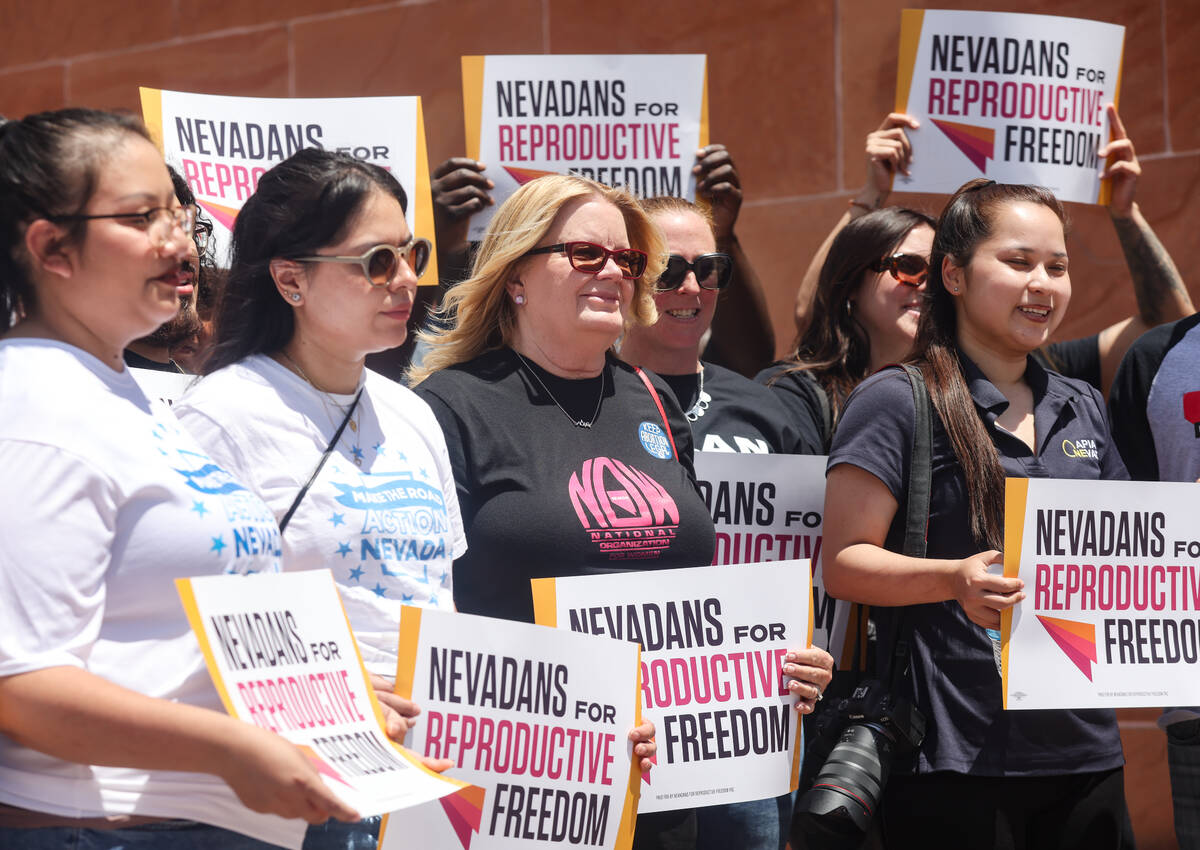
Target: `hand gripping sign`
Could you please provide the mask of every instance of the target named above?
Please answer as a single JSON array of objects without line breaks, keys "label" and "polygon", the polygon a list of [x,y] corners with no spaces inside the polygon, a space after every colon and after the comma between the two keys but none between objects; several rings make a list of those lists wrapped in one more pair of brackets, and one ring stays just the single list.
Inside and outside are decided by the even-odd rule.
[{"label": "hand gripping sign", "polygon": [[776,797],[797,788],[800,765],[800,719],[781,671],[787,650],[807,646],[811,640],[811,573],[808,561],[792,560],[767,563],[648,571],[536,580],[532,581],[536,621],[564,630],[609,636],[613,643],[636,641],[642,645],[640,688],[644,715],[656,725],[657,762],[641,795],[641,812],[655,812]]},{"label": "hand gripping sign", "polygon": [[[219,265],[228,265],[228,250],[235,218],[265,172],[300,149],[317,148],[345,153],[389,170],[401,184],[409,199],[405,218],[412,234],[435,241],[422,109],[420,97],[316,98],[274,98],[236,97],[170,91],[141,87],[144,122],[169,163],[187,180],[203,213],[213,221]],[[422,285],[437,284],[436,249],[421,280]]]},{"label": "hand gripping sign", "polygon": [[457,795],[404,813],[402,822],[384,827],[380,850],[417,847],[474,850],[515,847],[546,848],[570,845],[626,850],[631,846],[639,783],[627,734],[637,721],[638,650],[636,645],[589,636],[558,632],[532,624],[404,606],[401,616],[396,692],[415,701],[423,710],[406,743],[425,756],[453,760],[451,773],[486,789],[486,795]]},{"label": "hand gripping sign", "polygon": [[548,173],[574,173],[611,186],[626,186],[642,197],[666,195],[695,199],[695,180],[692,172],[695,150],[709,143],[705,55],[509,55],[461,57],[467,155],[486,164],[495,204],[472,218],[469,239],[479,240],[498,205],[525,183]]},{"label": "hand gripping sign", "polygon": [[[1026,600],[1002,615],[1004,706],[1009,709],[1080,708],[1191,705],[1200,703],[1200,532],[1195,519],[1200,511],[1200,484],[1078,480],[1007,479],[1004,575],[1021,577],[1025,584]],[[1063,451],[1089,452],[1089,446],[1064,443]]]},{"label": "hand gripping sign", "polygon": [[913,147],[912,176],[900,175],[897,190],[951,193],[968,180],[982,176],[1001,182],[1031,184],[1049,188],[1060,200],[1107,204],[1107,183],[1102,193],[1099,175],[1103,166],[1096,153],[1110,138],[1104,106],[1119,99],[1124,27],[1087,20],[1029,14],[905,9],[902,14],[895,109],[920,119],[920,129],[908,131]]},{"label": "hand gripping sign", "polygon": [[332,577],[328,569],[255,576],[216,576],[177,580],[177,588],[218,693],[229,715],[278,733],[304,751],[330,789],[364,816],[383,814],[459,792],[466,783],[437,775],[385,736],[380,706],[370,685]]}]

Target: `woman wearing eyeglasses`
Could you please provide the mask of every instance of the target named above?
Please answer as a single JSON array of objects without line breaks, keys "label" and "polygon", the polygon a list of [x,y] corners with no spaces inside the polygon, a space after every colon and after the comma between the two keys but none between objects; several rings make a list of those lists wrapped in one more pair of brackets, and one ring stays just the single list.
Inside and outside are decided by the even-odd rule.
[{"label": "woman wearing eyeglasses", "polygon": [[[448,292],[442,310],[455,319],[451,328],[426,335],[433,348],[412,376],[445,431],[469,547],[455,563],[455,600],[460,611],[529,622],[534,621],[531,578],[705,565],[711,562],[716,534],[694,483],[691,432],[669,389],[659,379],[641,375],[613,355],[611,346],[630,325],[654,322],[653,282],[661,272],[665,253],[660,238],[631,194],[570,175],[535,179],[518,190],[497,211],[480,246],[471,277]],[[669,815],[639,818],[637,845],[654,847],[664,830],[683,818]],[[649,727],[634,731],[635,753],[646,770],[654,750]]]},{"label": "woman wearing eyeglasses", "polygon": [[[73,108],[0,124],[0,467],[0,829],[0,846],[42,850],[53,846],[265,849],[263,841],[208,824],[235,825],[267,841],[295,840],[295,832],[274,816],[254,815],[244,807],[290,818],[357,817],[328,790],[300,750],[273,734],[225,714],[175,591],[174,578],[279,570],[278,527],[267,507],[208,457],[159,402],[147,399],[122,363],[122,349],[176,314],[195,210],[178,205],[164,162],[140,123],[123,116]],[[249,527],[262,545],[252,553],[231,545],[235,534]]]},{"label": "woman wearing eyeglasses", "polygon": [[620,353],[623,360],[653,371],[669,385],[689,421],[698,451],[813,454],[822,451],[816,433],[801,434],[783,404],[769,391],[731,370],[699,361],[700,342],[713,322],[719,292],[727,287],[733,277],[733,259],[726,253],[717,252],[711,216],[695,205],[679,198],[659,197],[642,201],[642,206],[663,235],[670,252],[665,269],[656,282],[654,297],[659,319],[651,326],[632,325],[621,341]]}]

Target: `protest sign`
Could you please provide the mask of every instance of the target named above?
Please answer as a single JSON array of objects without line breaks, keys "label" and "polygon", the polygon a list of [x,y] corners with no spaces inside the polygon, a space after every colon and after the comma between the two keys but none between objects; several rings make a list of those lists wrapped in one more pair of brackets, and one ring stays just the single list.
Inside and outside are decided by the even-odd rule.
[{"label": "protest sign", "polygon": [[466,783],[436,775],[385,736],[379,704],[371,687],[329,570],[316,570],[255,576],[216,576],[177,580],[177,589],[217,690],[229,715],[277,733],[302,749],[334,793],[365,816],[382,814],[458,792]]},{"label": "protest sign", "polygon": [[[186,179],[202,210],[214,223],[218,265],[228,265],[228,249],[235,218],[265,172],[300,149],[311,148],[339,151],[387,169],[397,178],[409,198],[405,219],[412,234],[434,241],[432,201],[420,97],[322,98],[275,98],[237,97],[169,91],[144,87],[140,89],[144,122],[169,163]],[[436,250],[420,283],[432,285],[437,283]]]},{"label": "protest sign", "polygon": [[485,850],[510,847],[547,848],[568,844],[624,850],[631,846],[640,776],[634,767],[628,734],[638,718],[638,647],[632,644],[550,630],[532,624],[404,606],[401,616],[396,692],[418,703],[423,713],[405,741],[418,753],[455,762],[449,772],[486,790],[476,794],[463,793],[406,811],[384,830],[379,850],[416,847]]},{"label": "protest sign", "polygon": [[813,645],[829,650],[835,659],[842,659],[851,604],[831,597],[824,591],[821,555],[826,456],[696,452],[695,465],[698,485],[717,530],[713,564],[735,564],[804,558],[812,563],[813,622]]},{"label": "protest sign", "polygon": [[1095,21],[1031,14],[905,9],[902,14],[895,109],[920,119],[920,129],[907,131],[914,147],[911,175],[898,175],[896,188],[905,191],[951,193],[968,180],[982,176],[1001,182],[1045,186],[1062,200],[1089,203],[1108,203],[1108,186],[1101,187],[1099,175],[1104,163],[1095,154],[1110,138],[1104,106],[1118,100],[1125,28]]},{"label": "protest sign", "polygon": [[[1200,508],[1200,488],[1196,484],[1081,480],[1007,479],[1006,487],[1004,573],[1024,580],[1026,599],[1002,617],[1004,700],[1007,709],[1075,708],[1192,705],[1200,703],[1200,534],[1195,520]],[[1064,442],[1062,449],[1083,457],[1094,457],[1095,446],[1086,441]]]},{"label": "protest sign", "polygon": [[656,725],[657,763],[641,796],[641,813],[747,801],[779,796],[797,788],[800,764],[800,718],[781,672],[787,649],[807,646],[811,638],[811,594],[809,562],[792,560],[767,563],[633,572],[532,580],[536,621],[561,629],[616,638],[613,642],[636,641],[642,645],[640,685],[644,715]]},{"label": "protest sign", "polygon": [[487,166],[486,173],[496,186],[491,192],[496,204],[472,216],[469,239],[479,240],[497,207],[521,185],[547,173],[572,173],[614,186],[626,186],[642,197],[669,195],[695,199],[694,157],[696,149],[709,143],[705,55],[504,55],[461,57],[467,154]]},{"label": "protest sign", "polygon": [[183,393],[189,385],[198,376],[175,372],[169,372],[144,368],[128,367],[130,373],[144,394],[150,398],[157,398],[169,405],[173,404]]}]

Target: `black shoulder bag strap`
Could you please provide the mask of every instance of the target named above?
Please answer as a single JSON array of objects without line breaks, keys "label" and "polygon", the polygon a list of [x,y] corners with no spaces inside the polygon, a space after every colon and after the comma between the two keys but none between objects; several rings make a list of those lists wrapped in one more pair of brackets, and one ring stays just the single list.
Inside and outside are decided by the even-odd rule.
[{"label": "black shoulder bag strap", "polygon": [[[931,401],[922,373],[914,365],[902,364],[912,390],[915,412],[912,451],[910,459],[904,530],[902,541],[902,554],[910,557],[925,558],[926,550],[932,475],[932,447],[933,435]],[[895,691],[897,686],[909,672],[911,631],[907,611],[898,618],[895,629],[896,637],[890,679],[891,690]]]},{"label": "black shoulder bag strap", "polygon": [[361,388],[351,403],[343,419],[305,484],[301,488],[291,505],[279,523],[279,528],[282,535],[306,494],[318,476],[349,422],[358,404],[362,394]]}]

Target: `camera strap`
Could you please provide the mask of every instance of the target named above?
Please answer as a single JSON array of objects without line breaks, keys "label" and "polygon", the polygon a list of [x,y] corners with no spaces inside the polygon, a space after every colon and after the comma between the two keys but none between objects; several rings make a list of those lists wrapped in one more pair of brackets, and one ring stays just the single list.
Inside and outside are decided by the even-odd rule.
[{"label": "camera strap", "polygon": [[[905,508],[901,554],[911,557],[924,558],[926,553],[932,478],[932,447],[933,435],[931,401],[923,376],[919,368],[910,364],[902,364],[912,390],[915,413],[913,438],[909,469],[909,477]],[[890,688],[896,692],[900,683],[907,677],[910,668],[911,632],[908,609],[903,609],[896,618],[894,647],[889,680]]]}]

